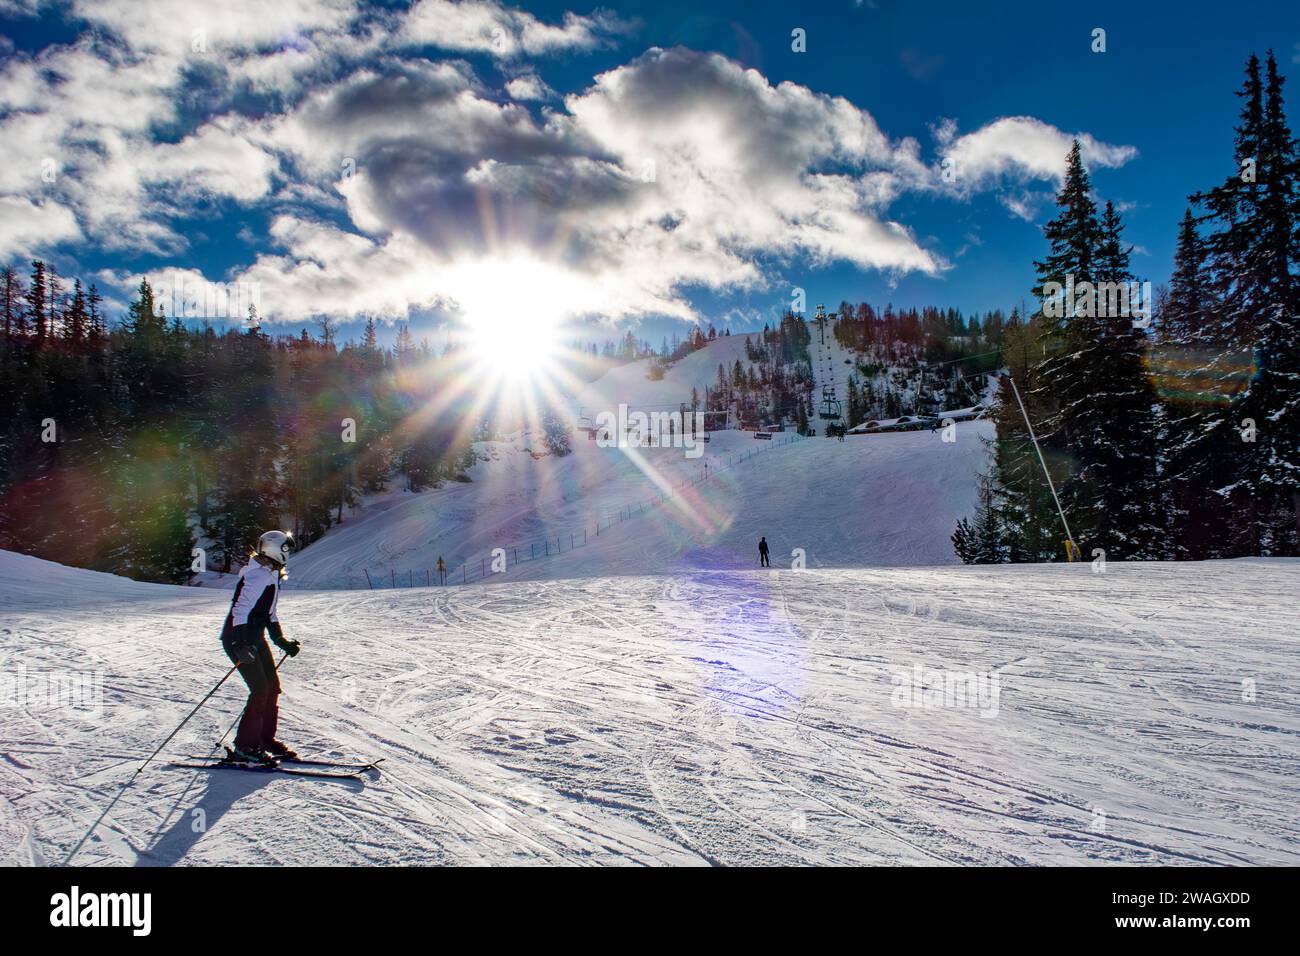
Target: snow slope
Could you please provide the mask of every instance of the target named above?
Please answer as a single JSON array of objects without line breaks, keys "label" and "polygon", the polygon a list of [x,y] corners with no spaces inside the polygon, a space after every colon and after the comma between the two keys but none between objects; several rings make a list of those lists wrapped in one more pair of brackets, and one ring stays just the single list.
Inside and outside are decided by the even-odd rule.
[{"label": "snow slope", "polygon": [[[914,566],[956,563],[949,536],[960,518],[973,512],[977,490],[976,475],[986,468],[987,450],[981,439],[993,436],[990,422],[960,423],[955,444],[930,433],[858,436],[844,442],[782,434],[769,444],[737,430],[714,432],[701,458],[687,458],[681,448],[602,449],[579,432],[573,440],[574,454],[559,459],[546,453],[539,435],[479,445],[483,459],[470,470],[471,483],[452,483],[420,494],[390,493],[345,516],[345,522],[295,556],[290,585],[296,588],[351,588],[423,583],[442,556],[453,580],[471,579],[490,565],[494,547],[507,550],[506,579],[656,573],[686,568],[717,569],[749,567],[756,562],[757,539],[766,534],[779,563],[800,547],[812,567]],[[624,404],[641,409],[689,401],[691,388],[713,383],[719,362],[727,367],[745,356],[743,334],[720,338],[677,362],[658,383],[645,377],[649,359],[614,368],[575,399],[588,416]],[[842,398],[846,379],[836,372]]]},{"label": "snow slope", "polygon": [[[1300,686],[1293,603],[1300,563],[1280,560],[1175,565],[1043,566],[690,572],[393,591],[288,592],[280,616],[305,649],[284,667],[283,736],[310,754],[387,756],[387,771],[358,783],[149,768],[72,862],[126,865],[218,864],[649,863],[667,864],[1034,863],[1300,864]],[[103,702],[98,711],[8,696],[0,752],[0,863],[60,863],[142,760],[227,668],[215,638],[227,599],[204,589],[143,585],[0,551],[0,674],[37,680],[54,672],[102,672]],[[923,669],[999,673],[996,717],[968,707],[901,707],[893,675]],[[168,753],[206,752],[243,705],[238,686],[225,686],[179,735]]]},{"label": "snow slope", "polygon": [[[739,568],[755,564],[757,539],[766,534],[778,562],[800,547],[813,567],[955,564],[950,537],[956,521],[974,509],[977,473],[985,466],[986,449],[980,439],[993,435],[989,422],[959,423],[954,444],[928,432],[854,437],[844,442],[780,434],[772,444],[735,431],[714,433],[702,458],[688,460],[680,449],[650,448],[624,450],[600,447],[579,435],[572,456],[536,460],[517,443],[491,445],[492,459],[475,465],[470,484],[454,483],[425,493],[388,498],[385,507],[357,515],[294,557],[290,580],[294,587],[323,588],[367,587],[365,571],[377,588],[395,580],[419,584],[441,554],[458,582],[461,562],[469,562],[471,579],[496,546],[507,550],[506,579],[654,573],[683,568]],[[529,561],[531,543],[541,557],[545,538],[554,557]],[[630,507],[630,519],[607,528],[610,519]],[[672,488],[672,500],[658,502]]]},{"label": "snow slope", "polygon": [[[700,349],[685,356],[670,367],[659,382],[646,378],[654,359],[643,359],[613,368],[594,382],[577,391],[574,408],[594,417],[595,411],[614,410],[621,403],[637,406],[690,404],[692,386],[696,388],[702,398],[705,387],[712,389],[717,385],[717,365],[722,364],[729,375],[736,360],[740,360],[744,368],[750,367],[745,347],[746,334],[739,333],[715,339]],[[756,344],[761,340],[761,332],[748,333]]]}]

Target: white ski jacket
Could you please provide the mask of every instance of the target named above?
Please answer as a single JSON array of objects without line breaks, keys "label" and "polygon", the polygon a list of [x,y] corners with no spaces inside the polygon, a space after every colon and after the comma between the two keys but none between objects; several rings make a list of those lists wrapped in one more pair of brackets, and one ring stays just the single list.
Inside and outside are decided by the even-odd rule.
[{"label": "white ski jacket", "polygon": [[269,623],[278,623],[276,612],[280,579],[279,571],[251,560],[242,570],[233,595],[229,621],[232,626],[242,626],[251,622],[256,626],[265,626]]}]

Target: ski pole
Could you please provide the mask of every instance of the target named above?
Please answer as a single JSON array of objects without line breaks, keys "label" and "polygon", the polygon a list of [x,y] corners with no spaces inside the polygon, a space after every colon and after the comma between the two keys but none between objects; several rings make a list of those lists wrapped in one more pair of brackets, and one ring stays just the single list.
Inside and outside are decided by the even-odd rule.
[{"label": "ski pole", "polygon": [[[242,709],[229,726],[218,742],[210,752],[215,752],[217,748],[222,746],[225,740],[230,734],[242,716],[243,712]],[[171,810],[159,825],[150,839],[152,840],[162,829],[171,815]],[[276,664],[276,670],[278,671],[281,665],[288,656],[285,652]],[[188,793],[188,785],[185,792]]]},{"label": "ski pole", "polygon": [[109,804],[63,861],[63,865],[66,866],[134,781],[145,768],[195,714],[216,692],[237,669],[236,665],[231,667],[221,679],[203,698],[132,775]]}]

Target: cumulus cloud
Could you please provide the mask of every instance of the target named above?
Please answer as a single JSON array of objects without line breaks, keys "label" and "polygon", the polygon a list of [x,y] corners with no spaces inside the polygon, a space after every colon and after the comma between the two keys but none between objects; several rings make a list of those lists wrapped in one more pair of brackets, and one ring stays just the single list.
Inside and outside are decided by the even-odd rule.
[{"label": "cumulus cloud", "polygon": [[[478,309],[506,284],[526,278],[554,310],[613,319],[651,314],[696,318],[689,290],[770,290],[794,269],[838,261],[896,276],[913,271],[935,276],[951,266],[889,211],[899,196],[920,191],[959,200],[991,188],[1022,215],[1032,215],[1033,183],[1058,178],[1072,136],[1031,117],[1002,118],[963,136],[949,123],[936,130],[938,158],[957,164],[959,182],[948,184],[914,139],[889,137],[869,113],[845,99],[769,79],[722,56],[679,48],[650,50],[561,99],[528,63],[507,63],[504,87],[484,83],[465,59],[429,59],[425,46],[502,61],[599,47],[625,28],[606,13],[545,20],[491,0],[422,0],[407,11],[361,10],[349,0],[287,0],[272,7],[250,0],[228,3],[220,16],[183,0],[70,0],[75,17],[96,28],[72,43],[9,56],[0,71],[0,132],[9,162],[0,165],[0,192],[12,251],[85,240],[97,249],[178,254],[187,240],[177,225],[203,201],[224,200],[274,214],[254,262],[227,277],[258,283],[270,320],[427,308]],[[1135,151],[1079,134],[1090,165],[1122,165]]]},{"label": "cumulus cloud", "polygon": [[132,49],[181,58],[204,53],[220,54],[260,48],[279,49],[290,45],[314,30],[333,31],[342,29],[356,16],[355,0],[276,0],[275,4],[259,0],[224,0],[219,4],[196,3],[190,0],[72,0],[72,14],[112,33]]},{"label": "cumulus cloud", "polygon": [[502,58],[592,49],[607,42],[610,37],[625,31],[627,26],[609,13],[597,12],[588,17],[566,12],[560,24],[545,23],[526,11],[506,7],[494,0],[419,0],[405,17],[398,33],[399,41],[413,45],[429,45],[454,51],[483,53]]},{"label": "cumulus cloud", "polygon": [[[817,263],[844,261],[891,272],[941,272],[947,264],[883,211],[901,191],[922,185],[930,175],[913,140],[891,141],[868,114],[846,101],[788,83],[776,85],[720,56],[680,49],[652,51],[599,77],[587,90],[565,99],[565,110],[537,118],[523,107],[493,99],[464,64],[412,62],[365,69],[310,95],[292,112],[265,125],[258,143],[283,150],[303,175],[331,178],[358,232],[336,250],[350,261],[355,257],[412,262],[410,238],[419,241],[426,282],[436,275],[449,301],[462,302],[456,279],[473,275],[469,262],[509,263],[550,262],[570,311],[616,318],[652,313],[696,317],[682,290],[696,285],[720,290],[762,288],[771,278],[760,262],[805,257]],[[286,253],[259,263],[260,271],[310,277],[312,259],[297,244],[312,232],[285,231]],[[324,297],[308,282],[309,295],[279,299],[286,313],[350,301],[346,294]]]},{"label": "cumulus cloud", "polygon": [[271,177],[278,164],[272,156],[249,141],[244,132],[248,125],[231,117],[221,117],[175,144],[162,144],[141,156],[141,177],[151,182],[167,183],[189,194],[199,196],[225,196],[246,204],[268,193]]},{"label": "cumulus cloud", "polygon": [[186,241],[166,220],[187,213],[194,198],[225,198],[248,203],[266,194],[276,160],[244,138],[245,121],[233,116],[211,118],[173,142],[158,134],[183,120],[179,104],[188,72],[202,70],[213,47],[195,50],[195,29],[203,30],[204,43],[222,44],[227,52],[272,42],[288,24],[309,22],[318,27],[341,22],[343,3],[290,0],[276,15],[258,14],[261,4],[237,2],[207,26],[197,27],[195,4],[158,0],[123,4],[78,0],[70,12],[106,32],[82,36],[74,42],[9,57],[0,71],[0,141],[6,142],[6,162],[0,165],[0,196],[52,199],[76,218],[77,230],[51,229],[45,246],[85,235],[104,249],[168,252],[182,249]]},{"label": "cumulus cloud", "polygon": [[538,101],[548,99],[556,95],[554,91],[534,73],[528,73],[510,79],[504,86],[509,96],[516,100],[525,101]]},{"label": "cumulus cloud", "polygon": [[1018,116],[1000,118],[971,133],[957,136],[955,124],[945,123],[936,130],[941,159],[949,161],[959,188],[980,189],[999,179],[1026,180],[1062,180],[1065,170],[1065,161],[1073,140],[1079,139],[1083,161],[1090,167],[1119,167],[1135,158],[1138,152],[1133,146],[1105,144],[1087,133],[1068,133],[1033,117]]},{"label": "cumulus cloud", "polygon": [[54,202],[37,202],[13,196],[0,196],[0,219],[5,225],[0,231],[0,261],[8,261],[19,256],[26,257],[54,242],[77,239],[82,236],[75,217],[69,209]]}]

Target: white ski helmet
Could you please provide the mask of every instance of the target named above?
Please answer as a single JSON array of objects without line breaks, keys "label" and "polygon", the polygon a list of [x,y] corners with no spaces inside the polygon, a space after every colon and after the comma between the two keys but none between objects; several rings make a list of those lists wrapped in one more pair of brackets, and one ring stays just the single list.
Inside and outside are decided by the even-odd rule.
[{"label": "white ski helmet", "polygon": [[274,530],[262,534],[257,543],[257,553],[265,556],[276,562],[282,566],[286,565],[291,544],[290,536],[285,532]]}]

